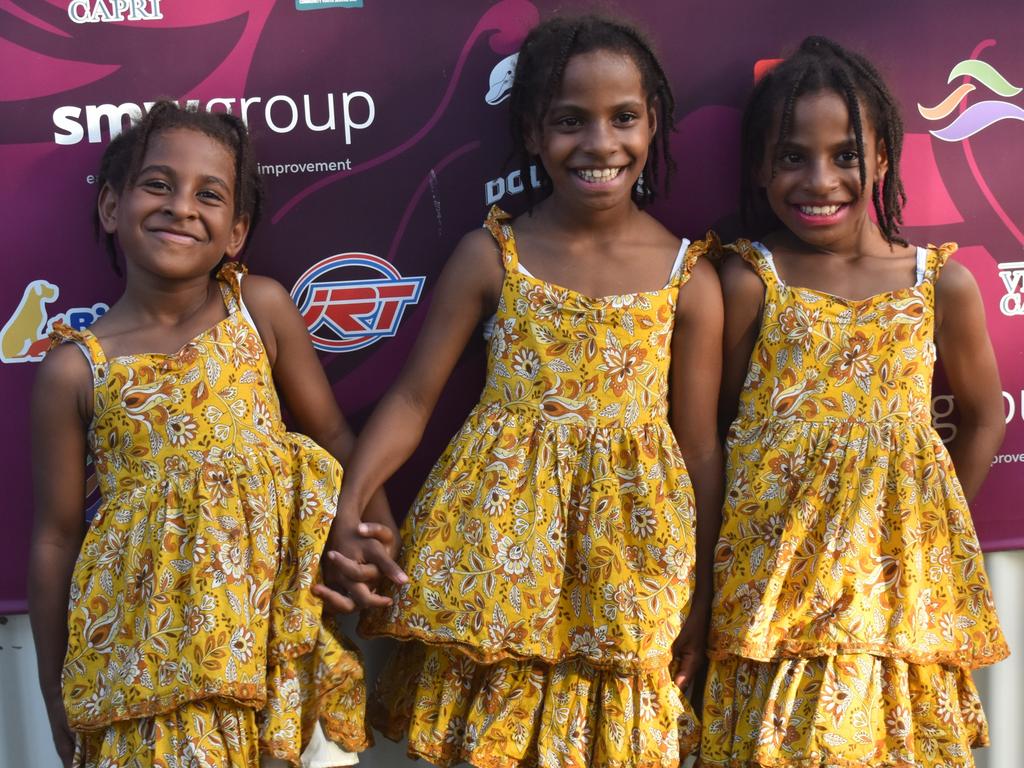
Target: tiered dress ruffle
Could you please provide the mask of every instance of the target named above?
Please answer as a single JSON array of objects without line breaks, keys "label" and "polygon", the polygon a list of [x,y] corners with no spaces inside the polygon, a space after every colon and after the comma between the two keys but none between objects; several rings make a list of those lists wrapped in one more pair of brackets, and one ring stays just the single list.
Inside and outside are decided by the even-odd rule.
[{"label": "tiered dress ruffle", "polygon": [[987,726],[968,670],[1003,659],[1009,652],[998,624],[977,538],[950,457],[930,422],[930,401],[934,361],[934,281],[955,245],[919,250],[920,278],[915,286],[856,301],[782,283],[764,246],[740,241],[733,248],[756,269],[766,286],[762,321],[736,418],[727,440],[727,495],[720,538],[715,554],[716,590],[709,647],[713,659],[705,692],[702,760],[709,766],[859,766],[912,768],[973,766],[969,748],[987,744]]}]

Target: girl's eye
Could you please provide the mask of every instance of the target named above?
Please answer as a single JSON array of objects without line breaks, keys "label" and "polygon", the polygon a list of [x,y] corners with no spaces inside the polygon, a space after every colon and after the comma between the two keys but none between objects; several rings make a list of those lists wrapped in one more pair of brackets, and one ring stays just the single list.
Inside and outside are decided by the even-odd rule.
[{"label": "girl's eye", "polygon": [[570,128],[580,127],[581,121],[576,116],[564,116],[556,120],[556,123],[559,127]]},{"label": "girl's eye", "polygon": [[166,181],[156,178],[141,181],[141,185],[149,189],[160,191],[170,190],[170,186]]},{"label": "girl's eye", "polygon": [[800,163],[802,158],[800,154],[793,152],[784,152],[780,154],[779,159],[780,164],[787,165],[796,165]]},{"label": "girl's eye", "polygon": [[618,115],[616,119],[618,123],[623,124],[630,124],[638,120],[639,116],[637,114],[628,112]]},{"label": "girl's eye", "polygon": [[223,197],[219,193],[212,190],[202,190],[199,194],[202,198],[213,201],[223,202]]},{"label": "girl's eye", "polygon": [[859,156],[857,152],[852,150],[848,150],[840,153],[838,159],[840,163],[848,165],[856,165],[859,161]]}]

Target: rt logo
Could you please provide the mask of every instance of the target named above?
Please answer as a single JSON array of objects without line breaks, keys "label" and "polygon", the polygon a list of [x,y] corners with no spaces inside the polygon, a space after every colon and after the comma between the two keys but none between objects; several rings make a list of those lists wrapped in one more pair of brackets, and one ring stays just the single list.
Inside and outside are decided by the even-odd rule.
[{"label": "rt logo", "polygon": [[[383,338],[395,336],[406,308],[418,302],[425,277],[404,277],[386,260],[371,254],[354,252],[332,255],[313,265],[297,281],[290,292],[309,330],[314,348],[326,352],[347,352],[364,348]],[[368,270],[380,277],[343,280],[336,279],[346,271],[365,274]]]}]

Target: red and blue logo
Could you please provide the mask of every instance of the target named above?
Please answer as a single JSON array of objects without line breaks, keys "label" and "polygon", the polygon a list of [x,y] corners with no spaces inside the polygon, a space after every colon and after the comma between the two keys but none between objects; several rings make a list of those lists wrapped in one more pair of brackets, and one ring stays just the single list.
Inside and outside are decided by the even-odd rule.
[{"label": "red and blue logo", "polygon": [[[348,352],[364,348],[383,338],[396,335],[406,308],[419,300],[425,277],[403,277],[391,263],[375,255],[357,252],[348,252],[331,256],[313,265],[298,279],[290,293],[309,330],[314,348],[326,352]],[[340,280],[334,278],[345,272],[374,276],[362,279]]]}]

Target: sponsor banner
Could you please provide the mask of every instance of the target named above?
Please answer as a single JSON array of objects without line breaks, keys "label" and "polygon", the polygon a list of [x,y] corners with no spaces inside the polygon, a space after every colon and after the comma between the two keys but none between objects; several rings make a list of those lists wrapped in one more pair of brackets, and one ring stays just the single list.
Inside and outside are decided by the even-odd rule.
[{"label": "sponsor banner", "polygon": [[[906,132],[901,170],[908,196],[903,233],[913,243],[957,241],[957,258],[978,280],[1000,368],[1008,433],[973,509],[982,544],[988,549],[1024,546],[1024,521],[1014,501],[1024,495],[1024,297],[1024,198],[1019,191],[1024,159],[1024,52],[1011,34],[1024,24],[1024,4],[996,3],[962,7],[912,0],[886,7],[885,21],[807,0],[761,5],[728,0],[709,5],[613,0],[475,0],[438,10],[431,4],[347,1],[199,0],[13,0],[5,4],[0,39],[0,211],[5,256],[0,294],[0,388],[6,408],[1,458],[6,469],[3,555],[0,559],[0,611],[24,609],[27,549],[32,522],[27,405],[35,369],[56,318],[83,328],[116,301],[121,287],[90,227],[99,157],[106,142],[159,98],[170,97],[189,108],[229,111],[245,119],[253,133],[269,204],[249,250],[249,268],[291,288],[343,410],[358,426],[400,368],[415,338],[436,277],[461,235],[479,225],[492,202],[521,213],[538,172],[524,175],[508,164],[508,96],[519,43],[540,18],[558,9],[620,13],[648,30],[677,96],[676,125],[665,126],[679,171],[653,213],[680,236],[700,236],[711,226],[728,238],[742,234],[736,217],[740,109],[756,70],[789,53],[807,34],[825,34],[867,54],[882,70],[903,107]],[[396,512],[405,509],[429,467],[478,394],[482,371],[478,338],[448,387],[420,450],[388,487]],[[935,422],[946,439],[958,423],[954,402],[940,380],[935,387]]]}]

